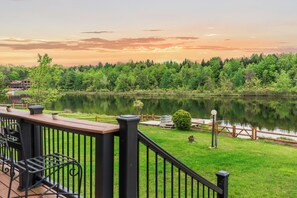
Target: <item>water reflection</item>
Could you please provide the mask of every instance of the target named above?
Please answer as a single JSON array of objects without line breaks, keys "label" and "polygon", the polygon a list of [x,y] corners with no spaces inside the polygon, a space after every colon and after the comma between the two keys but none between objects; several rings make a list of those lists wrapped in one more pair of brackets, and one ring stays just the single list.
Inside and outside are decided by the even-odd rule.
[{"label": "water reflection", "polygon": [[201,118],[209,118],[211,109],[216,109],[218,112],[218,120],[224,120],[230,124],[234,124],[249,125],[255,127],[264,128],[271,130],[277,128],[290,131],[297,131],[296,119],[297,111],[297,101],[293,99],[258,98],[223,98],[219,97],[211,98],[204,98],[186,99],[181,97],[171,98],[160,98],[120,96],[80,95],[66,95],[56,102],[47,106],[47,109],[60,110],[70,109],[74,112],[94,113],[111,115],[132,114],[137,113],[133,107],[133,102],[136,98],[142,100],[144,107],[142,111],[144,113],[160,115],[168,114],[172,114],[179,109],[184,109],[188,111],[192,114],[192,117]]}]

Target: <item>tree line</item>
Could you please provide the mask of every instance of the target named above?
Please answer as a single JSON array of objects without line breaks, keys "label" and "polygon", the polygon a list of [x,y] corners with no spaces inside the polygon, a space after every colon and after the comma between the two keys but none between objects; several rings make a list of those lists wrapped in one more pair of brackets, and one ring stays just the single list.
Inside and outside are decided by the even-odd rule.
[{"label": "tree line", "polygon": [[[189,60],[185,60],[181,63],[170,61],[162,63],[155,63],[151,60],[144,61],[112,64],[108,63],[95,65],[66,67],[59,65],[54,65],[53,71],[49,70],[52,76],[54,75],[55,82],[49,81],[51,83],[66,91],[88,91],[92,92],[101,91],[117,91],[154,90],[158,89],[165,90],[183,90],[196,91],[200,93],[293,93],[297,92],[297,54],[289,53],[284,54],[270,54],[266,55],[260,54],[254,54],[249,57],[227,59],[223,60],[219,57],[214,57],[207,61],[195,62]],[[11,80],[20,80],[28,78],[34,67],[30,68],[22,66],[2,66],[0,68],[0,79],[4,88]]]}]

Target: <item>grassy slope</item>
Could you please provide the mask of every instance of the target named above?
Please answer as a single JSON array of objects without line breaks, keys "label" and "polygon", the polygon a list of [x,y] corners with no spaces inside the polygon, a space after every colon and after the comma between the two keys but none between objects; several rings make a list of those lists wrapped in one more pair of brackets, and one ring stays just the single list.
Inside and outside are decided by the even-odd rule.
[{"label": "grassy slope", "polygon": [[[200,174],[214,183],[216,183],[216,178],[215,173],[220,170],[225,170],[230,172],[229,183],[229,196],[232,197],[288,197],[297,197],[297,171],[296,167],[297,163],[297,149],[293,147],[261,141],[255,141],[231,138],[219,136],[219,149],[209,149],[211,135],[208,133],[203,133],[194,131],[186,132],[175,130],[163,129],[156,127],[152,127],[140,126],[140,130],[178,159]],[[95,115],[80,114],[82,115],[74,114],[66,116],[94,120]],[[116,122],[114,117],[100,116],[100,120],[106,122]],[[188,143],[187,139],[189,135],[194,135],[196,139],[196,143]]]}]

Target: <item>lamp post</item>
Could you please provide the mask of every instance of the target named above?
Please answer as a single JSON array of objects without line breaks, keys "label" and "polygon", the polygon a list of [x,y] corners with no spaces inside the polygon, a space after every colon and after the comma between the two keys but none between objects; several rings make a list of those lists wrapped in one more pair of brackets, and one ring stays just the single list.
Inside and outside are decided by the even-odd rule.
[{"label": "lamp post", "polygon": [[[211,112],[212,118],[212,139],[211,148],[214,148],[214,144],[215,142],[214,137],[215,139],[214,135],[215,137],[215,122],[217,111],[216,110],[212,110]],[[217,138],[216,140],[216,148],[217,146]]]}]

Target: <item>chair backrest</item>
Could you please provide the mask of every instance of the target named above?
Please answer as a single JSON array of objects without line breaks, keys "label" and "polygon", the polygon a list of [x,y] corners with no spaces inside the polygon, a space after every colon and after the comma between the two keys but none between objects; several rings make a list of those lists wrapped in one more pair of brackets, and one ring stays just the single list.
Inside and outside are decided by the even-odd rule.
[{"label": "chair backrest", "polygon": [[2,119],[0,119],[0,125],[1,123],[0,130],[0,146],[6,142],[4,131],[4,120]]},{"label": "chair backrest", "polygon": [[2,119],[0,119],[1,126],[0,131],[0,158],[2,162],[2,172],[4,169],[4,162],[8,160],[11,160],[10,156],[9,147],[7,139],[7,136],[4,131],[5,126],[4,124],[4,120]]},{"label": "chair backrest", "polygon": [[15,150],[19,151],[22,156],[24,156],[24,150],[22,142],[22,138],[20,125],[17,123],[12,123],[8,124],[3,128],[4,132],[4,133],[3,137],[6,139],[8,151],[9,153],[10,162],[13,163],[19,159],[16,159]]},{"label": "chair backrest", "polygon": [[0,134],[4,134],[4,128],[5,124],[4,126],[4,121],[1,117],[0,122],[1,126],[0,127]]},{"label": "chair backrest", "polygon": [[7,145],[7,140],[6,136],[2,133],[0,133],[0,154],[1,156],[4,155],[5,151],[8,146]]}]

